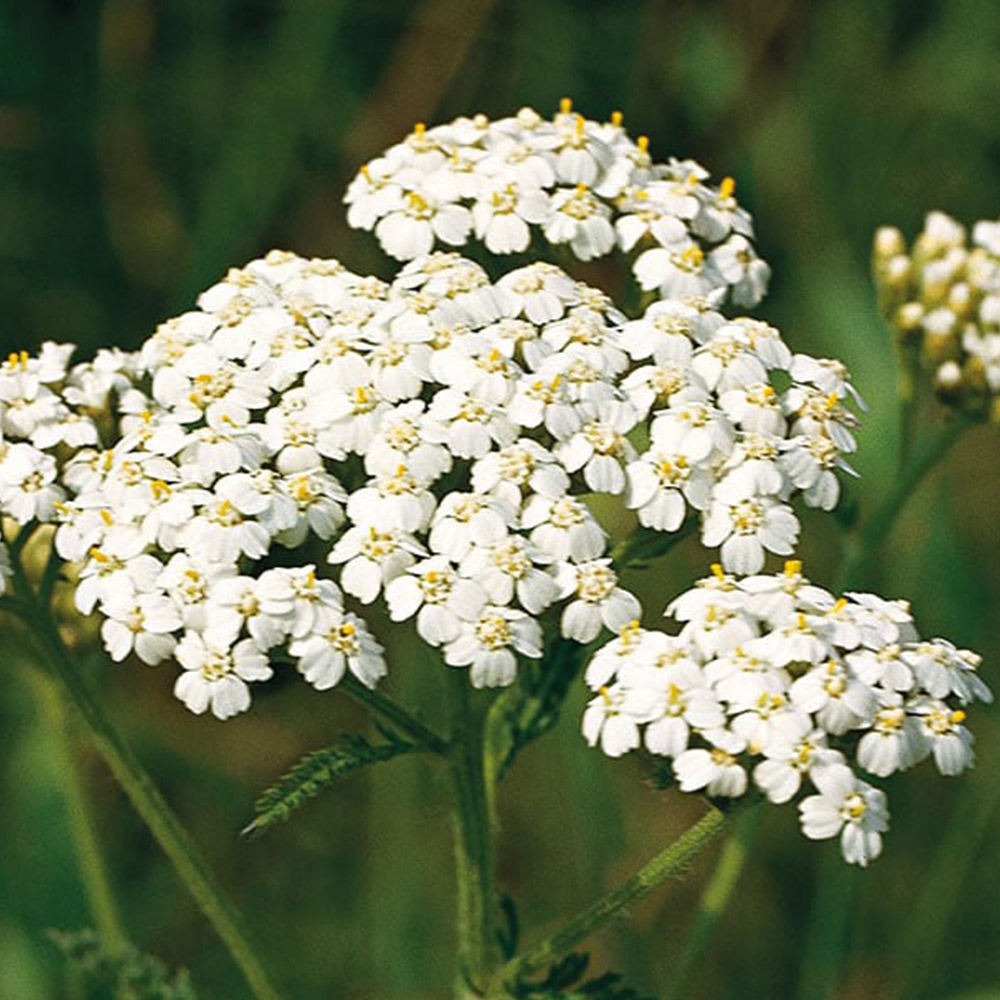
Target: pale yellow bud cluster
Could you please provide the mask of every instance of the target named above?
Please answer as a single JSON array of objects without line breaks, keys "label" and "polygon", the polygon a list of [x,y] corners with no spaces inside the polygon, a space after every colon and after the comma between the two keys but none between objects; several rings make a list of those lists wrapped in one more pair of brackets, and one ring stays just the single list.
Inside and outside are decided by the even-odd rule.
[{"label": "pale yellow bud cluster", "polygon": [[873,270],[881,310],[893,329],[909,364],[928,373],[935,393],[950,406],[984,417],[1000,413],[1000,222],[979,222],[973,227],[971,242],[965,227],[941,212],[930,212],[924,228],[910,247],[899,229],[887,225],[876,230],[873,245]]}]

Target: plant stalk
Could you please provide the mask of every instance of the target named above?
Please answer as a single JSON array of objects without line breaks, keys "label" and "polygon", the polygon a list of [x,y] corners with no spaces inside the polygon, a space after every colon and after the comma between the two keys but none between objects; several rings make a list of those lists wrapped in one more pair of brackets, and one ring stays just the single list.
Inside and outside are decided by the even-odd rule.
[{"label": "plant stalk", "polygon": [[340,682],[340,687],[356,700],[381,715],[398,729],[435,753],[443,755],[448,753],[448,742],[387,695],[367,687],[350,675],[345,675]]},{"label": "plant stalk", "polygon": [[218,883],[199,850],[153,782],[152,778],[105,714],[63,641],[49,609],[38,604],[32,593],[25,595],[23,570],[15,575],[23,586],[19,604],[4,604],[8,607],[25,607],[31,612],[23,618],[32,637],[45,655],[46,665],[64,693],[74,705],[98,752],[163,850],[204,915],[216,931],[244,976],[256,1000],[283,1000],[271,983],[248,936],[239,912]]},{"label": "plant stalk", "polygon": [[32,675],[58,764],[65,798],[70,832],[88,905],[96,929],[104,945],[112,952],[117,952],[124,942],[122,921],[111,884],[94,819],[84,786],[80,763],[72,746],[70,722],[59,688],[49,677],[37,672]]},{"label": "plant stalk", "polygon": [[762,802],[743,813],[737,823],[735,829],[725,843],[714,870],[702,894],[697,913],[678,959],[667,996],[669,1000],[680,1000],[689,978],[704,956],[730,900],[752,850],[763,816]]},{"label": "plant stalk", "polygon": [[469,690],[469,679],[466,671],[454,670],[449,680],[451,687],[451,735],[450,768],[454,796],[455,846],[457,888],[457,961],[455,988],[456,999],[484,995],[485,988],[496,962],[497,942],[495,927],[496,903],[494,880],[492,801],[485,763],[485,731],[486,713],[477,705]]},{"label": "plant stalk", "polygon": [[719,835],[727,824],[727,816],[713,806],[701,819],[625,881],[565,923],[553,933],[504,965],[496,975],[490,997],[506,997],[519,980],[544,970],[570,953],[581,943],[623,910],[645,897],[667,880],[679,877],[685,873],[691,861]]}]

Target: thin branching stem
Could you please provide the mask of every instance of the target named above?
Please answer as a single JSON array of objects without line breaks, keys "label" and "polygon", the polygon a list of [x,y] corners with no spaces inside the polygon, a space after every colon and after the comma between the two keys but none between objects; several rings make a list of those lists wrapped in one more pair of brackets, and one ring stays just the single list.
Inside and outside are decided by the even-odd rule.
[{"label": "thin branching stem", "polygon": [[96,749],[167,856],[181,880],[221,939],[244,976],[256,1000],[282,1000],[261,963],[257,948],[251,943],[239,911],[217,882],[205,859],[176,815],[164,799],[149,774],[107,716],[63,640],[48,607],[41,604],[36,595],[29,587],[19,558],[12,558],[12,566],[19,591],[16,601],[3,597],[5,609],[16,610],[28,628],[32,641],[43,656],[45,665],[63,693],[74,706]]},{"label": "thin branching stem", "polygon": [[31,675],[48,732],[47,736],[54,753],[59,759],[59,769],[62,787],[65,797],[69,829],[85,894],[94,924],[104,946],[113,954],[120,949],[125,940],[122,921],[109,876],[101,843],[84,784],[81,763],[72,746],[71,720],[67,712],[61,690],[51,678],[39,671]]},{"label": "thin branching stem", "polygon": [[496,898],[494,882],[493,827],[490,804],[492,799],[485,759],[486,746],[485,733],[486,713],[470,692],[467,671],[452,671],[449,678],[452,728],[450,758],[454,796],[458,950],[455,989],[457,998],[467,997],[471,990],[481,994],[496,963],[497,941],[495,930]]},{"label": "thin branching stem", "polygon": [[560,928],[503,966],[496,975],[490,997],[501,998],[520,980],[542,971],[572,952],[576,947],[620,913],[649,894],[666,881],[684,875],[693,859],[713,842],[726,826],[728,817],[713,806],[700,820],[624,882],[563,924]]},{"label": "thin branching stem", "polygon": [[438,754],[444,755],[448,753],[449,746],[448,741],[418,719],[402,706],[387,695],[367,687],[351,676],[345,676],[340,683],[340,687],[354,699],[377,713],[402,732],[418,741],[421,745]]},{"label": "thin branching stem", "polygon": [[684,995],[688,980],[703,958],[726,910],[754,845],[763,815],[763,803],[757,803],[741,816],[721,851],[715,867],[703,891],[694,920],[677,960],[667,996],[668,1000],[677,1000]]}]

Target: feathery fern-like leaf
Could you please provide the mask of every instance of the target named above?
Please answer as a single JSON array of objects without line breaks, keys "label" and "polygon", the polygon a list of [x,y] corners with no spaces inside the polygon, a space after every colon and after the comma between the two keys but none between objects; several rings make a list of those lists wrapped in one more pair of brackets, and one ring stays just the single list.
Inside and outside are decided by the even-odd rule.
[{"label": "feathery fern-like leaf", "polygon": [[199,1000],[187,972],[183,968],[172,974],[158,958],[143,952],[126,942],[112,948],[94,931],[90,928],[77,931],[51,930],[48,935],[70,963],[85,975],[111,988],[117,996],[131,1000]]},{"label": "feathery fern-like leaf", "polygon": [[345,734],[329,747],[307,754],[273,785],[262,793],[255,804],[256,817],[243,831],[243,835],[260,832],[278,822],[286,821],[290,815],[338,779],[364,767],[424,748],[421,744],[405,740],[392,730],[380,727],[382,742],[372,743],[362,734]]}]

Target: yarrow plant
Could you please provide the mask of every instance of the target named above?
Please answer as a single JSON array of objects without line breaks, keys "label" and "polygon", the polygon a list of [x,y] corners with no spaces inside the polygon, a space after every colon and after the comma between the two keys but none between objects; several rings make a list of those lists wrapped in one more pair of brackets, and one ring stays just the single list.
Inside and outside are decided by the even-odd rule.
[{"label": "yarrow plant", "polygon": [[[728,177],[717,184],[693,161],[653,162],[647,139],[628,137],[619,114],[600,124],[563,106],[551,121],[528,109],[494,122],[481,115],[414,132],[361,169],[346,193],[349,223],[369,230],[401,265],[391,281],[355,274],[340,262],[277,251],[230,271],[187,312],[163,323],[136,352],[101,350],[92,361],[72,364],[72,345],[45,344],[38,355],[12,354],[0,372],[0,508],[10,530],[0,560],[4,606],[42,633],[64,682],[92,721],[99,710],[75,679],[48,605],[63,565],[76,613],[99,615],[101,642],[111,660],[175,665],[173,692],[191,711],[226,719],[250,709],[253,688],[290,669],[317,690],[344,689],[381,716],[385,745],[360,738],[305,761],[264,798],[252,829],[264,829],[339,773],[413,749],[447,757],[454,775],[459,833],[459,996],[524,996],[528,976],[561,959],[607,917],[680,869],[723,825],[717,809],[619,892],[524,953],[502,935],[492,862],[492,788],[525,744],[549,728],[579,671],[594,694],[582,718],[583,738],[613,758],[640,748],[668,760],[676,787],[722,801],[752,794],[778,804],[798,798],[803,831],[811,840],[839,836],[845,860],[864,866],[879,855],[889,818],[886,794],[872,783],[931,757],[942,774],[957,775],[974,762],[966,709],[991,698],[974,653],[919,638],[907,604],[853,591],[838,599],[801,575],[798,509],[835,509],[863,407],[841,363],[794,351],[771,324],[726,311],[760,301],[770,272],[753,250],[751,221]],[[982,250],[958,255],[956,230],[937,223],[911,265],[894,235],[879,236],[881,272],[901,300],[920,282],[921,318],[911,300],[893,309],[908,330],[939,328],[933,313],[962,300],[963,334],[953,309],[947,351],[969,351],[989,388],[989,318],[992,230],[976,230]],[[371,613],[379,607],[435,655],[452,686],[448,736],[377,689],[392,671]],[[710,574],[668,606],[682,628],[673,636],[642,626],[643,609],[619,577],[694,533],[717,561]],[[148,797],[140,773],[102,720],[97,741],[175,863],[192,851]],[[632,315],[564,268],[617,251],[645,295]],[[260,996],[276,996],[212,887],[194,875],[184,875]],[[35,585],[20,555],[37,525],[52,525],[52,557]],[[601,494],[634,513],[635,530],[611,546]],[[561,263],[501,259],[546,248],[562,251]]]}]

